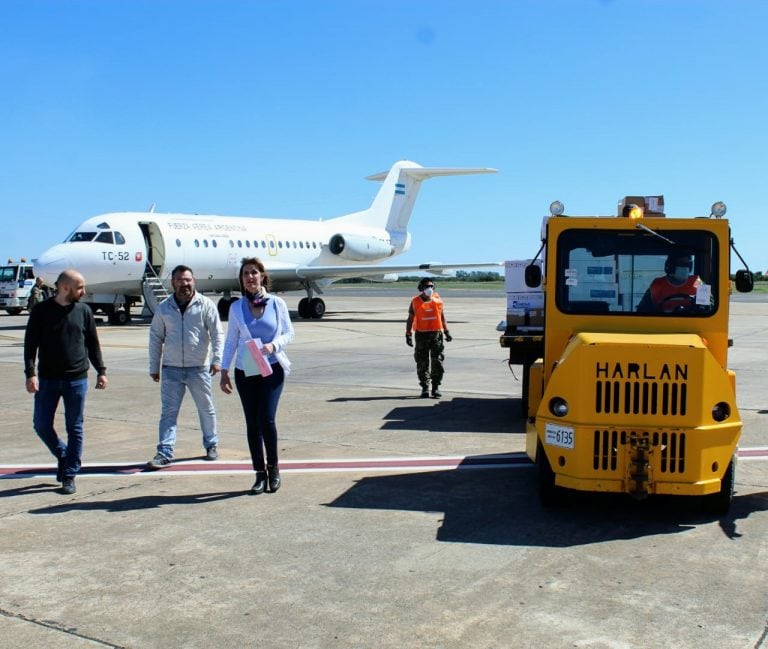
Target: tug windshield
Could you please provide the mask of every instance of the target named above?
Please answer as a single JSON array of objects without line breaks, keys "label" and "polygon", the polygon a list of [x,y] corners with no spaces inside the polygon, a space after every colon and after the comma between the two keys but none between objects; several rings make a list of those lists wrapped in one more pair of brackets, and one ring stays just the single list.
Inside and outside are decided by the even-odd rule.
[{"label": "tug windshield", "polygon": [[711,233],[699,231],[668,231],[620,230],[596,232],[590,229],[573,229],[561,233],[557,246],[557,276],[555,280],[556,300],[559,309],[564,313],[645,314],[653,316],[708,316],[716,312],[721,291],[717,275],[719,253],[717,240]]}]

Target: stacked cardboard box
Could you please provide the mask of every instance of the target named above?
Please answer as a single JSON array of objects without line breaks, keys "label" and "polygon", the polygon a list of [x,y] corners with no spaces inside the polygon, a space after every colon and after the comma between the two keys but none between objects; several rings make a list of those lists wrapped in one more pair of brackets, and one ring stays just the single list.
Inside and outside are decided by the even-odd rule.
[{"label": "stacked cardboard box", "polygon": [[568,297],[570,301],[586,301],[605,302],[611,307],[616,307],[619,299],[619,289],[615,257],[595,258],[585,251],[581,256],[575,250],[571,257],[571,265],[568,271],[569,275],[566,281],[568,288]]},{"label": "stacked cardboard box", "polygon": [[[507,302],[507,327],[513,327],[519,330],[523,330],[528,327],[535,328],[543,327],[544,315],[544,297],[543,286],[533,287],[527,286],[525,282],[525,269],[534,262],[530,260],[511,260],[505,262],[505,287]],[[541,261],[537,260],[534,264],[541,268]]]}]

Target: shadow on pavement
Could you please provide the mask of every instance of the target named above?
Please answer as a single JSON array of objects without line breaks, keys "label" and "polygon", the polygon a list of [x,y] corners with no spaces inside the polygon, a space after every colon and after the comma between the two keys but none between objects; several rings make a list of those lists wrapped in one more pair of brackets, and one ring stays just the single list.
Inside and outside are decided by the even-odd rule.
[{"label": "shadow on pavement", "polygon": [[525,432],[525,422],[521,415],[522,409],[522,399],[518,397],[462,397],[434,399],[421,397],[415,389],[405,395],[391,395],[356,397],[340,397],[329,399],[327,403],[390,401],[409,402],[415,401],[419,404],[410,405],[394,408],[383,418],[387,421],[381,429],[398,430],[425,430],[445,432],[489,432],[520,433]]},{"label": "shadow on pavement", "polygon": [[438,401],[424,399],[417,405],[406,405],[394,408],[384,417],[385,421],[381,428],[385,430],[421,430],[433,432],[521,433],[525,431],[523,419],[512,415],[518,413],[520,399],[509,398],[457,397]]},{"label": "shadow on pavement", "polygon": [[30,510],[30,514],[56,514],[74,511],[95,511],[102,510],[108,512],[120,512],[158,508],[163,506],[184,505],[196,505],[245,496],[250,496],[249,491],[239,491],[235,492],[219,492],[196,494],[172,495],[164,496],[160,495],[140,496],[112,500],[98,501],[87,501],[77,500]]},{"label": "shadow on pavement", "polygon": [[[546,509],[539,504],[532,467],[504,470],[455,470],[366,477],[326,506],[330,507],[431,512],[444,512],[442,523],[436,534],[437,540],[447,542],[547,547],[569,547],[685,532],[718,519],[703,512],[695,500],[687,498],[658,497],[639,502],[624,496],[607,494],[574,494],[564,507]],[[737,540],[741,536],[736,529],[736,522],[754,512],[768,509],[768,492],[734,497],[730,513],[718,521],[728,539]]]}]

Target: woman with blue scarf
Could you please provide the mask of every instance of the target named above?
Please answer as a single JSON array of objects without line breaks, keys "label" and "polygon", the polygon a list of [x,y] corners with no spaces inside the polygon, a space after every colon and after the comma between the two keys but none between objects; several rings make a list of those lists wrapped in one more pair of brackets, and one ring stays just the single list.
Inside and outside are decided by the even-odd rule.
[{"label": "woman with blue scarf", "polygon": [[223,352],[220,386],[223,392],[230,395],[234,389],[228,371],[235,358],[235,383],[241,402],[246,423],[247,437],[256,479],[250,493],[260,494],[266,491],[276,492],[281,484],[278,461],[276,413],[285,378],[291,367],[283,349],[293,340],[294,332],[285,300],[268,293],[269,277],[262,262],[256,257],[242,259],[239,275],[242,298],[232,303],[229,312],[229,324]]}]

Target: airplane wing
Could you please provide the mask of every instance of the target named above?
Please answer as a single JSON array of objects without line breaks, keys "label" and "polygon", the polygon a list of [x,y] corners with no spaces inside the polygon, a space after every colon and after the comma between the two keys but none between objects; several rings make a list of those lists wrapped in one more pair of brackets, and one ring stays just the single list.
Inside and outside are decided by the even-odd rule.
[{"label": "airplane wing", "polygon": [[435,275],[444,275],[447,271],[471,268],[486,268],[504,265],[500,262],[494,262],[459,264],[445,264],[437,262],[432,262],[416,265],[358,265],[336,266],[302,266],[291,268],[281,268],[267,267],[271,278],[277,281],[303,280],[314,283],[330,283],[336,280],[348,278],[360,278],[381,279],[385,277],[403,273],[427,273]]}]

